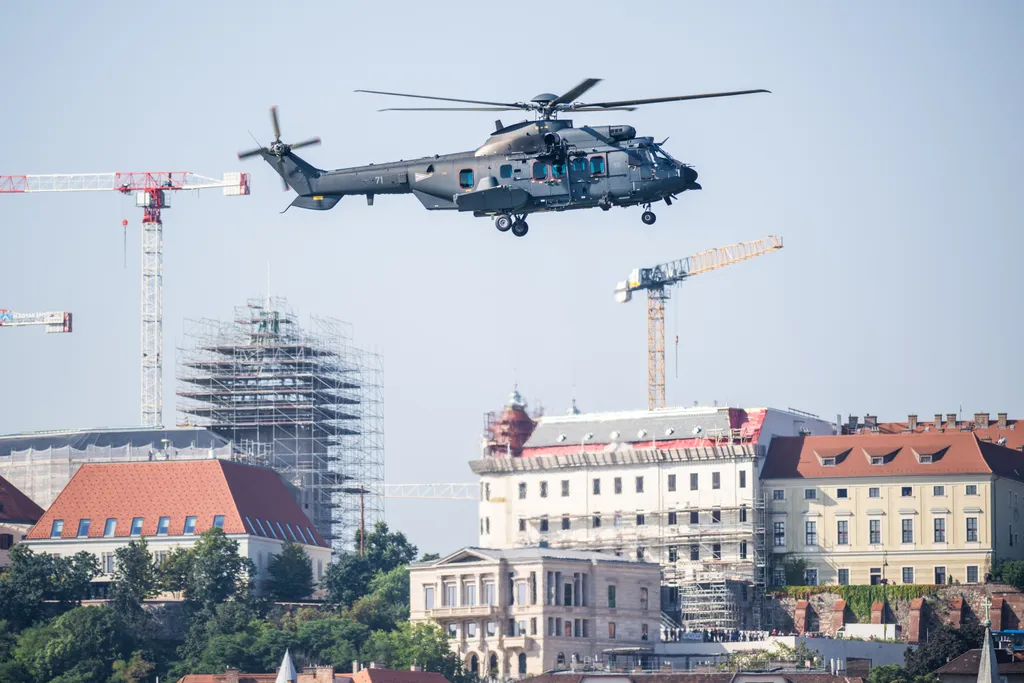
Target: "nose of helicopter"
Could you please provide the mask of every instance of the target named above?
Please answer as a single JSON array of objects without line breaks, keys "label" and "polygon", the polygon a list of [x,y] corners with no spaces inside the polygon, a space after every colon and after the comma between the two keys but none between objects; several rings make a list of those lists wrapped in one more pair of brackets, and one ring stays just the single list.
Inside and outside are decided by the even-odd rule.
[{"label": "nose of helicopter", "polygon": [[687,186],[687,189],[701,189],[701,186],[697,182],[698,174],[696,170],[691,167],[683,167],[682,172],[682,176]]}]

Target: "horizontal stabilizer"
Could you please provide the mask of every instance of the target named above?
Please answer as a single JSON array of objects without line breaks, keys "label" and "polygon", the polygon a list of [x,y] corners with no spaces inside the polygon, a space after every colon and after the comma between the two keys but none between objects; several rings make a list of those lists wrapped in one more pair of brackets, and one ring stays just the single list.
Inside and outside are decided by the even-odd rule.
[{"label": "horizontal stabilizer", "polygon": [[459,211],[499,211],[508,212],[523,206],[527,203],[530,195],[524,189],[502,186],[475,191],[455,196],[455,202]]},{"label": "horizontal stabilizer", "polygon": [[313,210],[328,210],[333,208],[342,198],[341,196],[318,195],[316,196],[299,196],[290,204],[288,208],[294,207]]}]

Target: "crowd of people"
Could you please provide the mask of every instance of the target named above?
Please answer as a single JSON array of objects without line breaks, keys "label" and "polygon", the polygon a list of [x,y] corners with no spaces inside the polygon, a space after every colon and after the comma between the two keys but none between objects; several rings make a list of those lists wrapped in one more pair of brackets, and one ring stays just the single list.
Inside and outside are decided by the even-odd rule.
[{"label": "crowd of people", "polygon": [[663,639],[675,642],[683,641],[702,642],[751,642],[762,641],[771,636],[784,635],[791,635],[778,631],[727,629],[689,629],[685,627],[678,629],[673,629],[663,634]]}]

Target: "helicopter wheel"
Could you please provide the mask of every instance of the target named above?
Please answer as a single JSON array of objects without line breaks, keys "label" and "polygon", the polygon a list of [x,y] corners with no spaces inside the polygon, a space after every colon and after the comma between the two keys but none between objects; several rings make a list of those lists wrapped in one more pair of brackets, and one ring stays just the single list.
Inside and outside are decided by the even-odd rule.
[{"label": "helicopter wheel", "polygon": [[495,226],[498,231],[503,232],[507,232],[512,226],[512,220],[509,216],[504,214],[501,214],[495,217]]},{"label": "helicopter wheel", "polygon": [[525,220],[516,220],[511,227],[512,234],[518,237],[523,237],[528,233],[529,227]]},{"label": "helicopter wheel", "polygon": [[642,222],[646,225],[653,225],[656,220],[656,215],[651,211],[647,210],[642,213],[641,218]]}]

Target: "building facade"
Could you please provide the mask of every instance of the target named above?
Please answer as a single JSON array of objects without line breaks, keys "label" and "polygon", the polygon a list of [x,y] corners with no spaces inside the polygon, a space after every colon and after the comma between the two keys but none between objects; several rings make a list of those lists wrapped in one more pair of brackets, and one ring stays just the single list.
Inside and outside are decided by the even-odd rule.
[{"label": "building facade", "polygon": [[616,651],[650,652],[659,638],[660,610],[660,569],[656,563],[637,562],[593,552],[536,547],[501,550],[467,547],[437,561],[417,563],[410,566],[410,621],[438,623],[450,636],[452,650],[458,654],[467,670],[476,672],[483,678],[520,678],[552,670],[598,664],[616,658]]},{"label": "building facade", "polygon": [[203,460],[82,465],[23,542],[34,551],[69,556],[84,550],[97,556],[103,573],[94,580],[96,595],[102,598],[115,570],[115,550],[143,537],[157,562],[163,561],[174,548],[193,546],[204,531],[217,526],[239,543],[239,554],[252,559],[258,572],[254,578],[259,589],[271,559],[287,541],[298,542],[312,561],[314,583],[319,582],[330,560],[331,549],[299,507],[278,474],[266,469],[216,459]]},{"label": "building facade", "polygon": [[12,547],[23,540],[31,528],[43,515],[44,511],[23,493],[4,478],[0,477],[0,567],[6,566],[9,562],[9,553]]},{"label": "building facade", "polygon": [[786,437],[773,440],[765,458],[761,483],[767,502],[768,537],[773,557],[773,584],[793,583],[786,568],[803,567],[803,584],[911,584],[982,583],[996,559],[1024,559],[1020,505],[1024,490],[1024,465],[1017,451],[981,441],[969,430],[891,435],[869,434],[826,437]]}]

